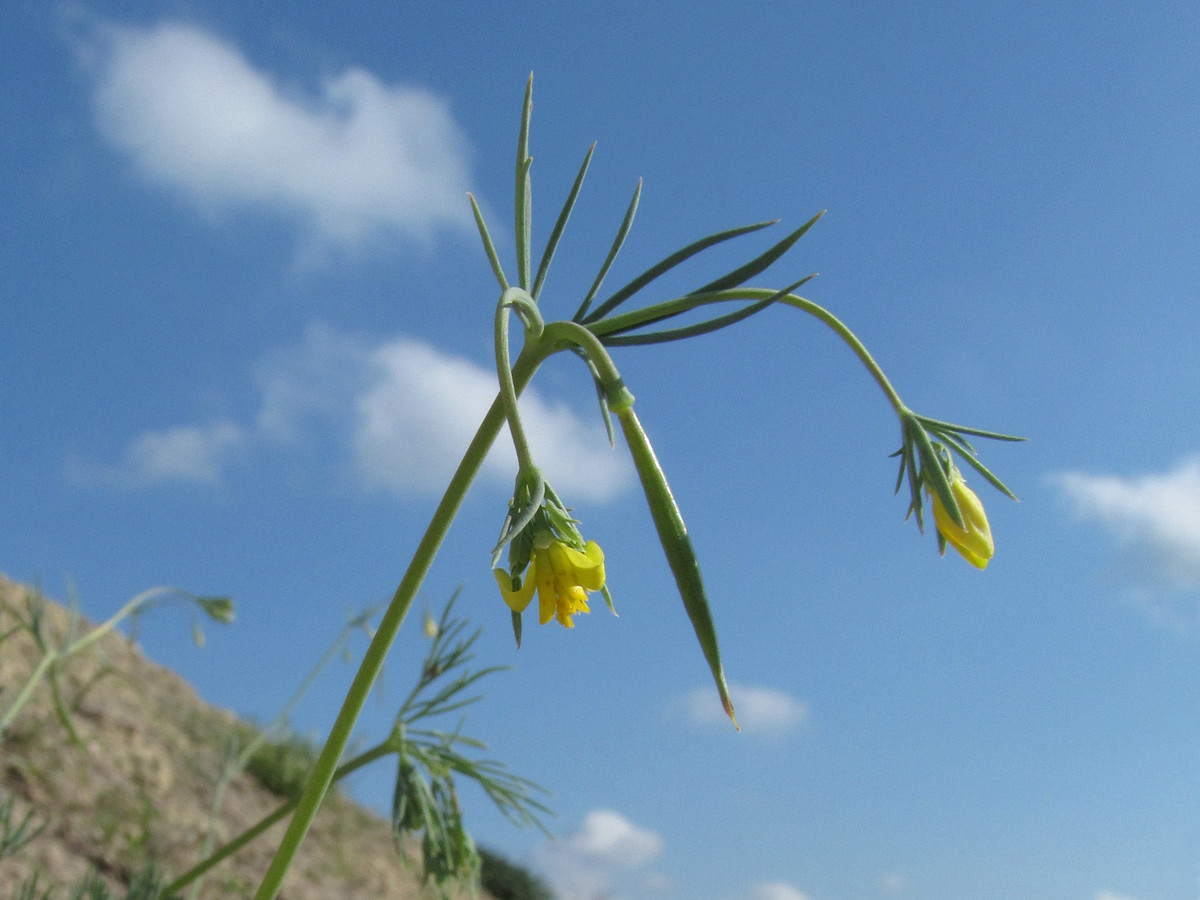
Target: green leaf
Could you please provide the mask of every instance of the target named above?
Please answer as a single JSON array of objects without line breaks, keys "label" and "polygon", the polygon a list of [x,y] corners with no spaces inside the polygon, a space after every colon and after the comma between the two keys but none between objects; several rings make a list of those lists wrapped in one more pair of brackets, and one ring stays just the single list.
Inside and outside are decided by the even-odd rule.
[{"label": "green leaf", "polygon": [[719,243],[772,226],[780,220],[771,220],[728,230],[710,235],[684,247],[657,263],[612,295],[590,314],[578,320],[586,324],[596,322],[654,280],[693,256]]},{"label": "green leaf", "polygon": [[995,488],[1014,500],[1018,500],[1015,494],[971,452],[969,452],[969,444],[964,448],[963,443],[953,434],[940,435],[957,451],[960,457],[992,484]]},{"label": "green leaf", "polygon": [[683,603],[712,674],[725,712],[738,728],[720,657],[716,632],[697,559],[680,512],[646,434],[631,407],[618,413],[663,549],[676,581]]},{"label": "green leaf", "polygon": [[1024,442],[1028,438],[996,432],[982,430],[954,424],[922,416],[916,416],[917,419],[932,430],[942,433],[949,432],[961,434],[967,434],[997,440],[1012,442]]},{"label": "green leaf", "polygon": [[694,293],[707,293],[736,287],[768,268],[800,239],[818,220],[824,213],[824,209],[793,232],[755,259],[693,292]]},{"label": "green leaf", "polygon": [[596,145],[594,142],[589,148],[570,192],[557,220],[543,253],[531,293],[532,298],[537,301],[549,267],[564,229],[575,204]]},{"label": "green leaf", "polygon": [[602,336],[601,341],[607,345],[618,346],[647,345],[684,339],[712,332],[744,320],[772,305],[814,277],[809,275],[768,298],[754,303],[739,310],[684,327],[655,332],[638,334],[622,334],[620,329]]},{"label": "green leaf", "polygon": [[571,321],[582,322],[590,304],[599,290],[610,268],[618,254],[630,230],[639,202],[643,183],[640,177],[621,224],[607,256],[590,289],[573,317]]},{"label": "green leaf", "polygon": [[937,452],[923,426],[910,413],[911,433],[921,457],[921,480],[938,494],[943,506],[954,522],[961,527],[965,527],[962,514],[950,488],[950,483]]},{"label": "green leaf", "polygon": [[502,267],[495,247],[493,243],[479,207],[473,195],[468,193],[474,216],[487,255],[495,276],[500,284],[502,291],[507,290],[510,286]]},{"label": "green leaf", "polygon": [[527,83],[523,106],[516,161],[515,195],[514,214],[519,286],[524,290],[529,291],[531,212],[531,190],[529,182],[529,171],[532,160],[528,153],[528,142],[532,103],[532,86],[533,76],[531,72]]}]

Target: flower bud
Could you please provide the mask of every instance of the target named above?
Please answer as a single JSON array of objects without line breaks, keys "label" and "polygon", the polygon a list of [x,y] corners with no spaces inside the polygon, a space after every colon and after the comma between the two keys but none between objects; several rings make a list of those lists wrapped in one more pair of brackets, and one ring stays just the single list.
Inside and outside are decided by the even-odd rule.
[{"label": "flower bud", "polygon": [[950,489],[961,514],[963,525],[959,525],[945,508],[937,492],[931,492],[934,517],[937,529],[942,538],[956,549],[970,564],[984,570],[994,554],[994,543],[984,508],[978,497],[966,484],[957,470],[952,468],[950,475]]}]

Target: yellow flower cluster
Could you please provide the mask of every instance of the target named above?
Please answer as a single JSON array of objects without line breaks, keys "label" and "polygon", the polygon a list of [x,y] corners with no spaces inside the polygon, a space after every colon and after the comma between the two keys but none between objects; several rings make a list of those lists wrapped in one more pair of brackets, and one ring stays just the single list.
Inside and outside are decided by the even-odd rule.
[{"label": "yellow flower cluster", "polygon": [[539,623],[545,624],[555,617],[564,627],[575,627],[571,617],[578,613],[588,613],[587,592],[602,590],[605,583],[604,555],[596,541],[588,541],[581,552],[546,532],[541,532],[535,537],[530,562],[519,584],[509,572],[499,568],[493,570],[505,602],[515,612],[522,613],[531,601],[535,587],[539,598]]}]

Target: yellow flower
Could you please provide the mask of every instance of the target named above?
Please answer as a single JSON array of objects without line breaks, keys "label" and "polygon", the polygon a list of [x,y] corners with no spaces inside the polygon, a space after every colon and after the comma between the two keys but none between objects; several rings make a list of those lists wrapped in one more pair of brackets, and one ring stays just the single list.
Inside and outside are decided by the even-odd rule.
[{"label": "yellow flower", "polygon": [[978,497],[965,483],[956,470],[951,472],[950,488],[962,515],[964,526],[959,526],[945,508],[937,492],[931,492],[934,516],[937,528],[942,537],[950,544],[970,563],[980,569],[984,569],[994,554],[994,543],[984,508]]},{"label": "yellow flower", "polygon": [[514,578],[506,571],[496,567],[494,573],[505,602],[515,612],[521,613],[530,604],[535,586],[539,597],[539,623],[545,624],[555,617],[565,627],[575,627],[571,617],[577,613],[588,613],[587,593],[604,588],[605,574],[602,549],[595,541],[588,541],[582,552],[555,538],[546,531],[535,536],[530,562],[519,587],[514,587]]}]

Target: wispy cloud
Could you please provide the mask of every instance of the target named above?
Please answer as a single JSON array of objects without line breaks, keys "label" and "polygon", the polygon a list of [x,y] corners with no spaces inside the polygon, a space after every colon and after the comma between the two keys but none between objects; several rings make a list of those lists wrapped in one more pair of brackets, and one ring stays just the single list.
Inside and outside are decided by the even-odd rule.
[{"label": "wispy cloud", "polygon": [[663,880],[652,873],[636,872],[663,854],[664,842],[660,834],[636,825],[619,813],[606,809],[596,809],[588,813],[578,829],[564,840],[545,844],[537,852],[538,861],[547,874],[561,900],[594,900],[599,897],[613,897],[614,885],[634,873],[641,874],[644,885],[662,884]]},{"label": "wispy cloud", "polygon": [[1193,456],[1167,472],[1139,474],[1127,477],[1071,472],[1056,475],[1053,480],[1066,494],[1081,517],[1099,522],[1113,533],[1122,544],[1128,576],[1143,586],[1189,590],[1200,589],[1200,456]]},{"label": "wispy cloud", "polygon": [[68,471],[73,480],[84,483],[136,488],[167,482],[188,482],[202,484],[214,484],[220,481],[224,469],[244,442],[243,431],[232,422],[223,421],[203,426],[182,426],[144,432],[131,441],[119,462],[109,465],[95,464],[72,459],[68,461]]},{"label": "wispy cloud", "polygon": [[[238,450],[240,458],[265,458],[277,453],[299,465],[332,456],[338,477],[366,492],[381,491],[397,496],[436,494],[443,490],[497,392],[494,371],[404,335],[374,342],[313,325],[300,343],[267,354],[255,372],[259,406],[254,422],[242,428],[231,422],[147,432],[133,439],[118,464],[106,467],[71,464],[74,475],[92,474],[87,480],[127,486],[174,480],[216,483]],[[582,419],[565,405],[552,403],[531,389],[520,399],[523,417],[537,460],[562,496],[580,500],[604,501],[617,495],[632,482],[632,467],[625,455],[610,448],[602,423]],[[481,476],[509,487],[517,469],[511,443],[501,437],[485,461]]]},{"label": "wispy cloud", "polygon": [[1094,896],[1093,900],[1135,900],[1131,896],[1120,894],[1105,890],[1099,892]]},{"label": "wispy cloud", "polygon": [[755,885],[747,896],[747,900],[810,900],[809,896],[786,882],[770,882]]},{"label": "wispy cloud", "polygon": [[[749,734],[758,733],[779,735],[794,729],[804,722],[808,714],[808,706],[779,690],[763,687],[730,685],[730,692],[742,731]],[[698,724],[728,727],[729,721],[719,701],[715,688],[710,685],[692,690],[684,697],[684,706],[689,719]]]},{"label": "wispy cloud", "polygon": [[472,229],[466,198],[469,147],[445,100],[419,87],[384,83],[364,69],[352,68],[323,78],[309,93],[253,64],[236,46],[196,26],[167,22],[144,28],[92,20],[81,26],[73,47],[92,80],[96,124],[104,138],[127,157],[147,179],[171,188],[207,212],[254,206],[283,212],[301,219],[317,239],[340,245],[353,245],[381,230],[395,230],[424,240],[437,228]]}]

